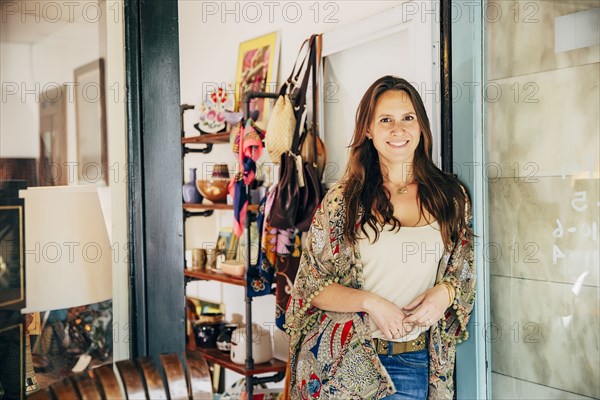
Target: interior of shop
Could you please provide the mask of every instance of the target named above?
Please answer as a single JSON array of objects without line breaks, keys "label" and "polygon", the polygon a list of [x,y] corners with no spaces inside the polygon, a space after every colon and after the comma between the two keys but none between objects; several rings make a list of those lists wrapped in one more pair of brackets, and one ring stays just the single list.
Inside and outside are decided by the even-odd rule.
[{"label": "interior of shop", "polygon": [[[600,267],[598,243],[600,220],[600,5],[597,0],[515,1],[327,1],[305,2],[86,0],[82,2],[1,0],[0,71],[2,86],[0,137],[0,400],[84,392],[85,381],[104,393],[153,398],[194,398],[235,399],[251,394],[254,399],[288,399],[289,343],[284,316],[316,204],[344,175],[360,97],[374,80],[387,74],[405,78],[419,90],[431,125],[434,164],[458,177],[470,193],[474,219],[477,295],[468,328],[470,338],[457,346],[456,398],[531,399],[600,399]],[[272,193],[285,188],[285,166],[287,152],[295,145],[307,182],[301,206],[280,206]],[[306,137],[299,145],[291,135],[268,135],[281,128],[285,94],[303,97],[307,112],[286,129]],[[277,224],[267,211],[283,209]]]}]

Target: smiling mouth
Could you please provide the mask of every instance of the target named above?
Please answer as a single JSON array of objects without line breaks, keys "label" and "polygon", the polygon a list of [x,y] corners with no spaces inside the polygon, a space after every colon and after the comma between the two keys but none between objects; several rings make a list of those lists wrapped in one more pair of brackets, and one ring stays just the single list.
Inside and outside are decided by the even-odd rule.
[{"label": "smiling mouth", "polygon": [[405,146],[409,141],[407,140],[403,140],[405,141],[401,141],[387,142],[390,146],[397,148],[401,148]]}]

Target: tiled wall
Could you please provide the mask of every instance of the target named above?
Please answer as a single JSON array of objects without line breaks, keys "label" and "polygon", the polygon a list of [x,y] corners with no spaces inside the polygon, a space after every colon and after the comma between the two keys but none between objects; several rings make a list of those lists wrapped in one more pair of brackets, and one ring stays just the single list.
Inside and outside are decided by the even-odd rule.
[{"label": "tiled wall", "polygon": [[567,399],[600,398],[600,231],[600,188],[599,181],[600,117],[600,45],[555,53],[555,17],[600,7],[599,1],[489,1],[486,10],[487,30],[486,139],[488,154],[487,174],[489,193],[490,242],[486,246],[486,255],[490,260],[491,311],[493,324],[486,327],[486,338],[492,342],[492,387],[494,399]]}]

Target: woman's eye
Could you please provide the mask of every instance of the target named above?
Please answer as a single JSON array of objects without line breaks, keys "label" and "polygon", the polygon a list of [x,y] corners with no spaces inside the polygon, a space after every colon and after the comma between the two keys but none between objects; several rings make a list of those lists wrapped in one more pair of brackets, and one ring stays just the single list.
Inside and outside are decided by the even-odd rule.
[{"label": "woman's eye", "polygon": [[413,121],[415,118],[414,116],[410,115],[409,115],[405,117],[405,120],[409,121]]},{"label": "woman's eye", "polygon": [[391,118],[385,117],[381,119],[380,122],[385,123],[391,122]]}]

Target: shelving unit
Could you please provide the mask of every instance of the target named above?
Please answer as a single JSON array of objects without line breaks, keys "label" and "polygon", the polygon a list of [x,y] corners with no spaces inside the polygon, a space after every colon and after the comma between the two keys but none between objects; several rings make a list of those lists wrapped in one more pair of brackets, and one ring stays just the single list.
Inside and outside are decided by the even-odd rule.
[{"label": "shelving unit", "polygon": [[[252,399],[254,385],[271,382],[281,381],[284,377],[287,363],[276,359],[266,363],[254,364],[252,349],[252,298],[247,295],[247,289],[245,294],[246,312],[246,331],[247,343],[245,364],[241,365],[232,362],[229,355],[216,349],[197,348],[194,339],[188,340],[187,349],[200,352],[206,360],[217,364],[245,376],[248,398]],[[182,130],[181,134],[182,154],[193,153],[200,153],[207,154],[211,152],[213,145],[218,144],[229,143],[230,137],[230,132],[211,134],[203,134],[192,137],[186,137],[183,128],[183,114],[185,110],[193,109],[193,106],[183,104],[181,108],[181,122]],[[185,269],[184,274],[186,283],[192,280],[204,280],[215,281],[240,286],[246,288],[245,278],[240,278],[212,271],[192,271]],[[199,216],[211,216],[215,210],[233,210],[233,205],[221,204],[182,204],[184,219]],[[246,243],[251,244],[250,225],[254,219],[259,206],[249,204],[245,224]],[[249,116],[249,101],[254,98],[266,98],[277,99],[277,93],[248,92],[245,97],[245,115]],[[251,259],[250,252],[252,246],[246,245],[246,259],[248,265]],[[259,377],[255,375],[274,372],[273,376]],[[250,188],[246,187],[247,198],[250,199]],[[203,147],[187,147],[191,145],[203,145]]]},{"label": "shelving unit", "polygon": [[[202,216],[207,217],[213,215],[215,210],[234,210],[233,205],[223,204],[198,204],[184,203],[183,206],[184,220],[191,217]],[[248,210],[254,212],[258,211],[258,205],[249,205]]]},{"label": "shelving unit", "polygon": [[[183,209],[188,211],[201,210],[232,210],[234,209],[233,205],[223,204],[199,204],[183,203]],[[249,205],[248,210],[256,212],[258,209],[258,205]]]},{"label": "shelving unit", "polygon": [[228,143],[230,139],[230,132],[222,132],[224,133],[206,134],[190,137],[182,137],[182,144],[209,144]]},{"label": "shelving unit", "polygon": [[206,280],[217,281],[221,282],[245,287],[245,279],[228,275],[224,273],[221,273],[209,271],[199,271],[185,270],[183,275],[191,280]]},{"label": "shelving unit", "polygon": [[[273,359],[266,363],[257,364],[251,369],[247,369],[245,365],[237,364],[231,361],[229,354],[223,352],[215,348],[198,348],[194,341],[189,341],[187,349],[201,353],[206,360],[220,365],[224,367],[247,377],[252,377],[255,375],[267,373],[285,373],[287,363],[277,359]],[[269,380],[265,382],[273,382],[273,380]]]}]

